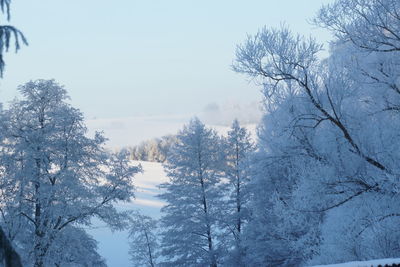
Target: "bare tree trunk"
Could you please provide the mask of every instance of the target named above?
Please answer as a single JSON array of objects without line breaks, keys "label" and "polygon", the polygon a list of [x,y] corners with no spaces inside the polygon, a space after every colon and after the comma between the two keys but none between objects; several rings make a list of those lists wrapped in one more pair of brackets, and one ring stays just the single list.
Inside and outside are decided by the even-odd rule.
[{"label": "bare tree trunk", "polygon": [[209,214],[206,196],[204,180],[202,168],[202,161],[200,153],[198,157],[199,165],[199,175],[202,192],[202,198],[203,210],[206,218],[207,238],[209,251],[211,258],[211,260],[210,267],[217,267],[217,264],[214,252],[211,231],[211,227],[209,219]]},{"label": "bare tree trunk", "polygon": [[201,178],[201,184],[203,197],[202,201],[203,203],[203,207],[206,218],[207,236],[209,252],[211,255],[211,260],[210,267],[217,267],[217,265],[214,253],[212,238],[211,232],[211,228],[209,220],[208,208],[207,203],[205,192],[204,183],[202,176]]},{"label": "bare tree trunk", "polygon": [[149,257],[149,262],[151,266],[152,267],[154,267],[154,262],[151,248],[150,243],[148,236],[147,231],[145,231],[145,234],[148,251]]},{"label": "bare tree trunk", "polygon": [[45,257],[47,253],[49,246],[48,244],[44,244],[40,241],[43,241],[39,239],[36,243],[34,249],[34,258],[35,256],[34,263],[34,267],[42,267],[46,265],[44,265]]}]

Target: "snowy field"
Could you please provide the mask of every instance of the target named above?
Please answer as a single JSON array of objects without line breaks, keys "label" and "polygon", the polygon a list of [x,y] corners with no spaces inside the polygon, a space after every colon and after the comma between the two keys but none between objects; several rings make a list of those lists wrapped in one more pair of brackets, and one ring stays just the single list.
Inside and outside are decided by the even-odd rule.
[{"label": "snowy field", "polygon": [[[131,203],[124,203],[119,205],[118,208],[122,210],[139,210],[144,214],[157,218],[160,216],[160,209],[164,204],[154,196],[159,193],[158,185],[166,181],[167,179],[160,163],[146,162],[140,162],[143,168],[144,173],[135,176],[135,184],[137,188],[136,199]],[[115,232],[111,232],[105,225],[100,222],[96,221],[94,229],[89,229],[88,231],[99,243],[99,248],[98,252],[105,258],[109,267],[123,267],[132,266],[129,260],[128,249],[129,251],[128,238],[128,231]]]}]

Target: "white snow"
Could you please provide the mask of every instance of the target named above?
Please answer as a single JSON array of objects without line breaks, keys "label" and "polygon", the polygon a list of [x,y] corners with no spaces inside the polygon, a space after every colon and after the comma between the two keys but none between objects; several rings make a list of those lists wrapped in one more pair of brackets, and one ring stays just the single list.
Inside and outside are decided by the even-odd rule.
[{"label": "white snow", "polygon": [[394,258],[396,259],[389,258],[387,259],[382,259],[366,261],[356,261],[343,263],[327,265],[322,265],[312,266],[315,267],[376,267],[379,265],[385,266],[383,265],[387,264],[391,265],[392,264],[400,264],[400,258]]}]

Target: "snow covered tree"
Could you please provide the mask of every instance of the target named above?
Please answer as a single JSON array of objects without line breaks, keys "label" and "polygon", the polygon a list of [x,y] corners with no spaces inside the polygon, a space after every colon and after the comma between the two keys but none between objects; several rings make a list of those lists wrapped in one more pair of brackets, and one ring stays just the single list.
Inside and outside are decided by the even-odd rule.
[{"label": "snow covered tree", "polygon": [[[398,257],[400,253],[398,242],[398,224],[400,220],[398,206],[399,198],[398,165],[392,163],[399,160],[400,156],[396,148],[399,144],[397,134],[400,127],[399,109],[400,99],[399,67],[400,61],[400,2],[393,0],[375,1],[368,0],[364,1],[338,1],[321,9],[315,22],[331,31],[335,37],[335,52],[331,57],[336,66],[338,61],[345,70],[343,76],[352,82],[352,91],[357,93],[359,105],[355,106],[346,105],[347,113],[345,119],[350,123],[351,129],[361,149],[373,154],[381,166],[377,165],[379,171],[369,169],[353,170],[358,175],[357,180],[372,185],[372,189],[356,195],[352,200],[329,212],[323,230],[325,241],[321,250],[320,262],[329,262],[342,260],[365,259],[388,257]],[[342,233],[346,237],[339,240],[334,237],[333,231]],[[338,182],[348,180],[343,178],[332,181],[332,185],[339,186]],[[329,255],[330,250],[342,250],[341,254]],[[350,220],[342,220],[350,212]],[[331,246],[332,242],[336,244]]]},{"label": "snow covered tree", "polygon": [[230,130],[226,139],[226,168],[224,177],[228,180],[221,189],[227,196],[227,200],[222,202],[226,204],[220,207],[223,216],[221,222],[223,228],[227,229],[229,233],[232,237],[232,241],[229,245],[229,258],[225,264],[232,266],[244,266],[244,250],[242,242],[242,235],[243,227],[249,217],[248,205],[249,197],[248,185],[250,180],[250,156],[254,149],[254,145],[250,138],[250,135],[245,128],[240,126],[238,120],[234,120]]},{"label": "snow covered tree", "polygon": [[[400,160],[398,133],[400,129],[399,105],[400,101],[398,76],[400,63],[399,49],[400,9],[399,2],[395,0],[339,0],[332,4],[323,7],[318,15],[316,23],[331,30],[336,38],[331,44],[331,56],[321,61],[318,56],[322,48],[315,40],[293,35],[288,29],[272,30],[264,28],[238,48],[234,69],[251,77],[263,85],[267,113],[262,122],[259,133],[258,153],[255,164],[258,170],[254,178],[253,216],[248,228],[248,239],[254,238],[253,259],[273,265],[297,266],[313,258],[328,263],[373,257],[400,256],[397,242],[398,236],[393,232],[400,221],[398,206],[400,185],[398,181],[399,165],[394,163]],[[344,214],[350,218],[343,219]]]},{"label": "snow covered tree", "polygon": [[216,239],[217,231],[216,225],[217,203],[221,195],[218,189],[223,168],[224,159],[221,147],[221,139],[213,130],[206,128],[202,122],[195,118],[177,135],[177,142],[171,149],[164,166],[170,181],[160,186],[165,192],[158,197],[168,202],[166,206],[162,208],[163,217],[161,218],[162,240],[162,255],[166,260],[160,265],[167,266],[218,266],[218,244]]},{"label": "snow covered tree", "polygon": [[[21,43],[28,46],[28,42],[22,32],[13,26],[9,25],[0,25],[0,77],[3,77],[4,69],[5,68],[4,53],[8,51],[10,47],[10,43],[13,37],[14,41],[15,53],[20,49]],[[19,256],[12,247],[8,237],[4,233],[3,229],[0,226],[1,240],[1,247],[2,253],[1,253],[0,261],[5,263],[6,266],[19,266],[21,265]],[[11,20],[10,19],[10,8],[11,0],[0,0],[0,7],[1,13],[6,14],[7,21]],[[1,109],[1,103],[0,106]]]},{"label": "snow covered tree", "polygon": [[132,220],[130,223],[130,230],[129,234],[130,242],[130,248],[129,252],[131,256],[131,260],[134,266],[148,266],[153,267],[157,265],[158,254],[159,248],[159,242],[157,234],[158,227],[157,225],[157,221],[148,216],[137,213],[132,216]]},{"label": "snow covered tree", "polygon": [[398,11],[400,7],[400,3],[395,0],[353,0],[349,1],[343,0],[338,0],[333,3],[322,7],[314,21],[319,26],[329,29],[336,38],[336,41],[347,42],[359,49],[372,52],[400,52],[399,22],[400,18]]},{"label": "snow covered tree", "polygon": [[[9,25],[0,25],[0,76],[2,78],[5,66],[4,57],[4,53],[8,51],[10,47],[10,43],[13,37],[15,50],[17,52],[20,48],[22,44],[27,45],[28,43],[25,37],[22,32],[13,26]],[[10,19],[10,8],[11,0],[0,0],[0,11],[5,15],[8,22]]]},{"label": "snow covered tree", "polygon": [[302,214],[296,211],[297,207],[293,206],[295,202],[293,195],[298,184],[306,175],[308,161],[303,158],[309,154],[311,167],[314,163],[313,157],[320,158],[319,154],[314,149],[312,141],[312,123],[320,118],[318,113],[314,114],[314,108],[308,97],[307,90],[302,91],[302,86],[290,78],[301,76],[303,68],[306,72],[306,85],[315,85],[314,76],[308,77],[310,72],[320,73],[315,54],[320,51],[320,46],[311,40],[309,44],[298,37],[293,37],[288,29],[276,30],[269,30],[264,28],[257,35],[250,37],[244,45],[238,48],[236,70],[248,74],[257,79],[264,85],[265,105],[267,112],[261,123],[259,134],[258,152],[254,159],[254,183],[252,187],[252,219],[246,231],[246,239],[249,249],[248,261],[253,265],[266,263],[270,266],[298,266],[311,257],[314,252],[307,252],[308,248],[298,246],[298,242],[302,242],[314,225],[319,216],[304,214],[306,218],[302,218]]},{"label": "snow covered tree", "polygon": [[[24,251],[25,262],[37,266],[45,266],[47,262],[51,262],[50,256],[62,258],[64,256],[55,254],[56,248],[63,242],[62,237],[68,233],[75,234],[82,230],[75,228],[81,225],[90,225],[90,219],[95,216],[117,229],[123,226],[125,215],[117,211],[112,205],[117,201],[129,201],[134,195],[134,188],[131,178],[141,169],[128,164],[127,153],[110,154],[103,147],[105,138],[97,132],[94,138],[87,137],[82,114],[65,101],[69,98],[65,89],[52,80],[38,80],[26,83],[18,88],[24,99],[14,101],[9,109],[4,111],[1,120],[1,129],[2,137],[0,146],[1,184],[2,192],[0,200],[4,226],[7,232],[12,233],[12,239],[22,246],[19,251]],[[14,229],[24,229],[20,233]]]},{"label": "snow covered tree", "polygon": [[130,158],[133,160],[151,161],[156,162],[165,162],[170,147],[174,144],[175,140],[175,135],[167,135],[160,138],[157,138],[145,141],[136,146],[129,148],[130,154]]},{"label": "snow covered tree", "polygon": [[71,225],[66,227],[63,231],[61,231],[54,241],[49,249],[44,266],[69,267],[84,267],[88,266],[105,267],[107,266],[105,260],[97,253],[97,241],[87,234],[85,230]]}]

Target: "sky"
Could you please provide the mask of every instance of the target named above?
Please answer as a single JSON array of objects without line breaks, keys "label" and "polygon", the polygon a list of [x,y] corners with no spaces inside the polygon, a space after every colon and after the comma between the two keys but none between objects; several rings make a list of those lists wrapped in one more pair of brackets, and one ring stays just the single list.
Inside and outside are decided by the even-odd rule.
[{"label": "sky", "polygon": [[66,87],[72,99],[71,104],[82,110],[88,120],[98,119],[152,116],[172,116],[201,113],[212,107],[241,106],[255,106],[262,101],[260,89],[238,74],[231,70],[236,46],[245,40],[247,34],[254,34],[261,26],[275,27],[285,22],[295,32],[307,35],[313,35],[322,42],[329,40],[329,34],[309,24],[306,20],[313,17],[321,4],[332,2],[328,0],[251,0],[243,1],[233,0],[203,1],[185,0],[117,0],[113,1],[95,0],[42,0],[38,1],[12,1],[10,24],[19,28],[27,37],[29,45],[16,54],[12,52],[6,55],[6,72],[0,83],[0,101],[6,103],[15,97],[17,86],[35,78],[55,79]]}]

